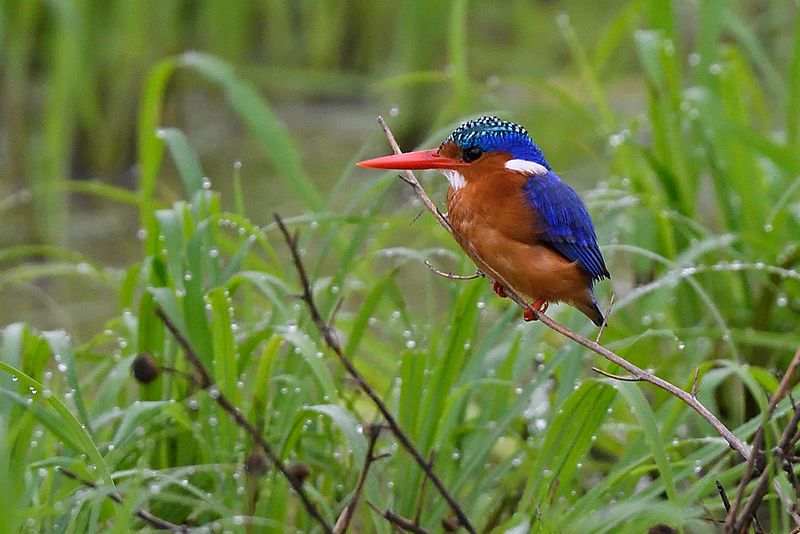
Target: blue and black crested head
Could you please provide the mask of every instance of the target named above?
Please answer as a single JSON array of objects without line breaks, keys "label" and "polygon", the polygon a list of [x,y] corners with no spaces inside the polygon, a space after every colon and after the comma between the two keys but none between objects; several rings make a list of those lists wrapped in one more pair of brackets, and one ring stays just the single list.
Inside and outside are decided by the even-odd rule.
[{"label": "blue and black crested head", "polygon": [[484,116],[464,123],[454,130],[437,149],[422,150],[367,160],[358,163],[359,166],[382,169],[440,169],[455,190],[462,188],[472,179],[482,179],[509,171],[528,176],[555,176],[539,148],[521,125],[492,116]]},{"label": "blue and black crested head", "polygon": [[465,122],[452,132],[442,144],[454,143],[460,148],[462,159],[467,162],[475,161],[484,153],[499,151],[509,153],[513,159],[531,161],[543,166],[548,170],[551,169],[539,148],[529,135],[526,129],[520,125],[509,121],[505,121],[495,116],[485,116]]}]

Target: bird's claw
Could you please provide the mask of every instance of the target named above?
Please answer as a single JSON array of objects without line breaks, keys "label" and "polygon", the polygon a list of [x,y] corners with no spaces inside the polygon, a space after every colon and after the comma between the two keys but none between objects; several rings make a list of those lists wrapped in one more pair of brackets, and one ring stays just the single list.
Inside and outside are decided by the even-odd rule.
[{"label": "bird's claw", "polygon": [[546,300],[542,299],[537,299],[532,303],[530,307],[526,308],[523,312],[523,319],[527,322],[529,322],[538,320],[539,315],[544,313],[548,308],[549,304]]},{"label": "bird's claw", "polygon": [[507,296],[505,289],[503,285],[496,281],[494,281],[492,286],[493,290],[498,296],[502,298],[506,298]]}]

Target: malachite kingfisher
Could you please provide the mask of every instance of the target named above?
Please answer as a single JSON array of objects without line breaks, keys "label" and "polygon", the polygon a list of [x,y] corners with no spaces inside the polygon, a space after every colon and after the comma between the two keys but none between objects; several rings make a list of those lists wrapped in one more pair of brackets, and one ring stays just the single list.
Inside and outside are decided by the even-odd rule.
[{"label": "malachite kingfisher", "polygon": [[[470,245],[484,262],[476,261],[478,268],[484,271],[487,264],[518,292],[532,299],[531,308],[544,313],[549,303],[565,302],[575,307],[600,327],[604,320],[593,291],[593,283],[610,276],[599,248],[593,223],[579,195],[554,172],[524,127],[491,115],[464,122],[454,130],[438,148],[382,157],[359,162],[358,166],[381,169],[408,170],[439,169],[449,182],[446,200],[449,221],[458,234],[459,243],[468,255]],[[505,287],[496,281],[492,287],[499,296],[505,296]],[[533,320],[535,316],[529,308],[523,315],[526,320]]]}]

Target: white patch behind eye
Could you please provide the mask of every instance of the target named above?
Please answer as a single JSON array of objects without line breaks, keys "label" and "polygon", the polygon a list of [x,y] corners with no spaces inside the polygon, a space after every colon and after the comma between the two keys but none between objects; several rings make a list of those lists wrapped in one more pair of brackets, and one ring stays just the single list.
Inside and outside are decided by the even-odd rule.
[{"label": "white patch behind eye", "polygon": [[529,176],[534,174],[539,175],[545,175],[549,172],[546,167],[538,163],[532,161],[521,159],[511,159],[505,163],[505,168],[522,174],[529,175]]},{"label": "white patch behind eye", "polygon": [[456,170],[450,169],[440,169],[443,175],[445,176],[453,190],[458,190],[466,186],[466,180],[464,176]]}]

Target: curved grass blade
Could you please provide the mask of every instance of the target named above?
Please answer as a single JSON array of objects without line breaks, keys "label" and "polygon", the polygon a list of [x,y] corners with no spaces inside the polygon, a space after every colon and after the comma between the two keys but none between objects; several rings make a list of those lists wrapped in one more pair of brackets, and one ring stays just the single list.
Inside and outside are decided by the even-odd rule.
[{"label": "curved grass blade", "polygon": [[108,484],[114,490],[114,483],[110,472],[102,456],[98,450],[91,436],[86,430],[83,425],[58,397],[46,394],[47,388],[43,385],[23,372],[4,362],[0,361],[0,370],[4,371],[12,376],[16,376],[19,381],[37,394],[31,393],[33,399],[41,399],[56,411],[65,427],[73,436],[74,442],[79,445],[79,450],[85,453],[96,468],[99,477],[94,481],[99,485]]},{"label": "curved grass blade", "polygon": [[53,353],[53,357],[55,361],[66,366],[65,373],[69,385],[72,390],[72,395],[73,401],[83,422],[84,428],[89,435],[93,437],[93,431],[91,425],[91,419],[84,402],[82,393],[76,370],[76,363],[70,341],[67,333],[63,331],[52,331],[42,333]]},{"label": "curved grass blade", "polygon": [[586,380],[566,400],[555,416],[549,423],[547,432],[521,501],[520,508],[526,510],[547,506],[546,499],[549,492],[558,492],[560,488],[567,488],[577,469],[577,463],[591,447],[593,437],[608,414],[607,410],[616,397],[618,391],[606,384],[595,380]]},{"label": "curved grass blade", "polygon": [[647,444],[654,458],[665,487],[668,499],[677,507],[680,503],[673,478],[672,467],[667,457],[665,444],[659,431],[655,414],[638,386],[630,383],[623,383],[617,385],[620,392],[625,398],[639,423]]},{"label": "curved grass blade", "polygon": [[203,180],[204,174],[199,160],[193,149],[192,149],[186,136],[180,129],[174,128],[162,128],[157,131],[157,136],[165,142],[175,163],[184,186],[187,198],[191,198],[199,191],[203,189]]}]

